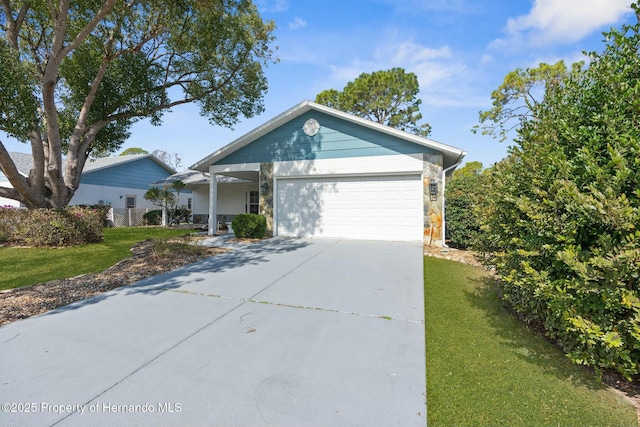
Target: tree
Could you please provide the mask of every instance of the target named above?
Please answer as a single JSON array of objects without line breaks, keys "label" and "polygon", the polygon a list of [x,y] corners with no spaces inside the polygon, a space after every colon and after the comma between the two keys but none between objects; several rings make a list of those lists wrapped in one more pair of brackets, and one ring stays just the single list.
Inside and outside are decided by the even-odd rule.
[{"label": "tree", "polygon": [[153,187],[146,191],[143,197],[150,202],[166,211],[168,218],[168,224],[170,225],[175,223],[179,225],[182,216],[181,208],[178,206],[180,198],[180,192],[185,188],[186,184],[180,180],[175,180],[171,187],[173,191],[167,188]]},{"label": "tree", "polygon": [[419,92],[419,86],[417,76],[413,73],[407,73],[401,68],[394,68],[390,70],[370,73],[363,73],[353,81],[348,83],[342,92],[333,89],[325,90],[316,96],[315,102],[383,124],[425,137],[430,134],[431,128],[429,124],[416,124],[423,117],[418,108],[422,101],[416,97]]},{"label": "tree", "polygon": [[454,170],[453,175],[453,179],[469,176],[476,176],[481,174],[483,169],[483,164],[478,161],[466,162],[463,167],[461,167]]},{"label": "tree", "polygon": [[552,65],[542,63],[536,68],[517,69],[508,73],[505,77],[503,82],[491,95],[493,107],[489,110],[479,112],[479,120],[480,124],[473,127],[472,132],[476,134],[479,130],[484,135],[489,135],[502,141],[506,140],[509,133],[530,119],[536,108],[544,99],[547,90],[562,83],[564,79],[573,74],[580,73],[584,63],[580,62],[573,64],[569,71],[562,60]]},{"label": "tree", "polygon": [[141,155],[148,154],[149,152],[141,148],[135,147],[131,147],[124,150],[120,153],[120,156],[135,155]]},{"label": "tree", "polygon": [[196,103],[212,125],[233,126],[241,116],[250,117],[263,111],[263,96],[267,86],[262,68],[272,61],[273,22],[263,22],[251,0],[182,0],[132,1],[114,0],[2,1],[0,14],[0,130],[30,145],[34,161],[29,177],[21,176],[0,140],[0,166],[14,188],[0,188],[0,196],[22,201],[27,207],[60,207],[68,203],[76,190],[87,158],[107,155],[118,149],[129,135],[129,129],[134,122],[147,118],[155,125],[159,125],[164,112],[183,104]]},{"label": "tree", "polygon": [[166,151],[162,150],[153,150],[153,154],[165,163],[175,170],[179,170],[181,166],[182,162],[182,157],[179,153],[175,153],[171,154]]},{"label": "tree", "polygon": [[566,77],[561,84],[548,87],[543,101],[534,107],[533,114],[525,120],[508,158],[493,168],[488,202],[482,215],[482,249],[487,253],[489,263],[495,265],[502,297],[523,319],[541,324],[550,336],[555,338],[574,362],[601,368],[614,369],[629,377],[640,373],[640,190],[640,119],[640,6],[633,4],[638,22],[604,34],[606,45],[601,53],[590,53],[590,62],[585,70]]}]

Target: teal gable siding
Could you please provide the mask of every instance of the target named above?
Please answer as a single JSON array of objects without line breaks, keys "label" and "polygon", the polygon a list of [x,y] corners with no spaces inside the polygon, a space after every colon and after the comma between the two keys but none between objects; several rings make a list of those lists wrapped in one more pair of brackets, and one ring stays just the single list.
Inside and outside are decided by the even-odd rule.
[{"label": "teal gable siding", "polygon": [[85,171],[81,177],[80,183],[85,184],[100,185],[113,187],[117,187],[141,189],[147,189],[151,187],[151,183],[167,177],[172,174],[149,158],[144,158],[139,160],[133,161],[99,170],[93,172],[89,171]]},{"label": "teal gable siding", "polygon": [[[286,123],[268,134],[261,137],[244,147],[220,160],[215,164],[264,163],[278,161],[308,160],[358,157],[404,154],[435,153],[434,150],[336,118],[315,111],[311,111]],[[315,118],[320,124],[320,131],[312,137],[307,136],[301,129],[308,118]]]}]

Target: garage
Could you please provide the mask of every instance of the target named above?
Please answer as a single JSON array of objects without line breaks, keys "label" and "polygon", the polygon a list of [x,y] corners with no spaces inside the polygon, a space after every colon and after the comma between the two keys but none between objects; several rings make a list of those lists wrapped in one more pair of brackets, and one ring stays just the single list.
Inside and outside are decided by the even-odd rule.
[{"label": "garage", "polygon": [[[446,179],[467,154],[460,149],[309,101],[303,101],[211,154],[192,166],[194,170],[209,174],[208,189],[199,193],[209,195],[208,204],[209,234],[220,232],[218,226],[226,217],[254,211],[266,218],[266,236],[322,237],[394,241],[421,241],[425,238],[430,244],[441,245],[445,231],[444,190]],[[233,188],[226,189],[223,181],[229,177],[242,180],[246,187],[241,187],[251,196],[233,195]],[[231,196],[248,202],[243,206],[237,206],[237,212],[227,212]]]},{"label": "garage", "polygon": [[423,236],[423,227],[422,180],[420,175],[398,175],[394,176],[361,176],[303,177],[278,179],[276,185],[276,234],[282,236],[332,237],[360,239],[421,241]]}]

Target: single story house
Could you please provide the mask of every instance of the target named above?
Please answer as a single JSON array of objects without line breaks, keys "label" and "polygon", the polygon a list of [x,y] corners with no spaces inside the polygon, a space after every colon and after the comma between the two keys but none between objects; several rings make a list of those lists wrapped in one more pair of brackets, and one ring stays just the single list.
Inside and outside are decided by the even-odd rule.
[{"label": "single story house", "polygon": [[198,203],[195,213],[204,213],[204,207],[208,207],[209,234],[215,234],[221,215],[254,212],[264,215],[267,220],[268,234],[276,236],[291,236],[420,241],[426,239],[442,243],[444,231],[444,187],[446,178],[467,154],[463,150],[405,132],[308,101],[304,101],[202,159],[189,168],[201,174],[200,190],[191,187]]},{"label": "single story house", "polygon": [[[168,177],[177,171],[152,154],[134,155],[107,157],[87,160],[81,178],[79,187],[71,200],[69,205],[109,205],[115,208],[142,209],[159,209],[142,197],[151,186],[152,182]],[[27,178],[34,160],[30,154],[11,152],[9,153],[21,174]],[[1,198],[0,206],[8,206],[20,207],[19,201]],[[0,172],[0,186],[11,187],[10,181]],[[186,192],[181,197],[181,202],[186,205],[189,203],[190,193]]]},{"label": "single story house", "polygon": [[[83,171],[78,189],[69,204],[74,205],[98,205],[103,204],[118,208],[138,209],[139,208],[157,209],[159,208],[143,198],[144,194],[152,187],[153,182],[170,176],[177,172],[153,154],[139,154],[133,155],[106,157],[88,160]],[[189,196],[188,191],[181,195],[181,202],[187,206]]]}]

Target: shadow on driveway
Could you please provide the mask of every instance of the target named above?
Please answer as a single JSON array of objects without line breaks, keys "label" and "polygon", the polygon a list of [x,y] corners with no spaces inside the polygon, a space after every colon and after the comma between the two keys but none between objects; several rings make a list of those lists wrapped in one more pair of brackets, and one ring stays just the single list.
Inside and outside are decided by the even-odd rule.
[{"label": "shadow on driveway", "polygon": [[158,294],[165,291],[177,289],[187,284],[200,282],[205,280],[206,274],[222,272],[235,269],[249,265],[258,265],[270,262],[270,257],[274,255],[292,252],[307,247],[311,243],[295,238],[273,238],[254,243],[239,243],[229,245],[231,251],[211,257],[160,275],[147,278],[135,283],[125,286],[76,302],[49,311],[41,315],[51,315],[62,312],[78,309],[104,301],[122,292],[128,294]]}]

